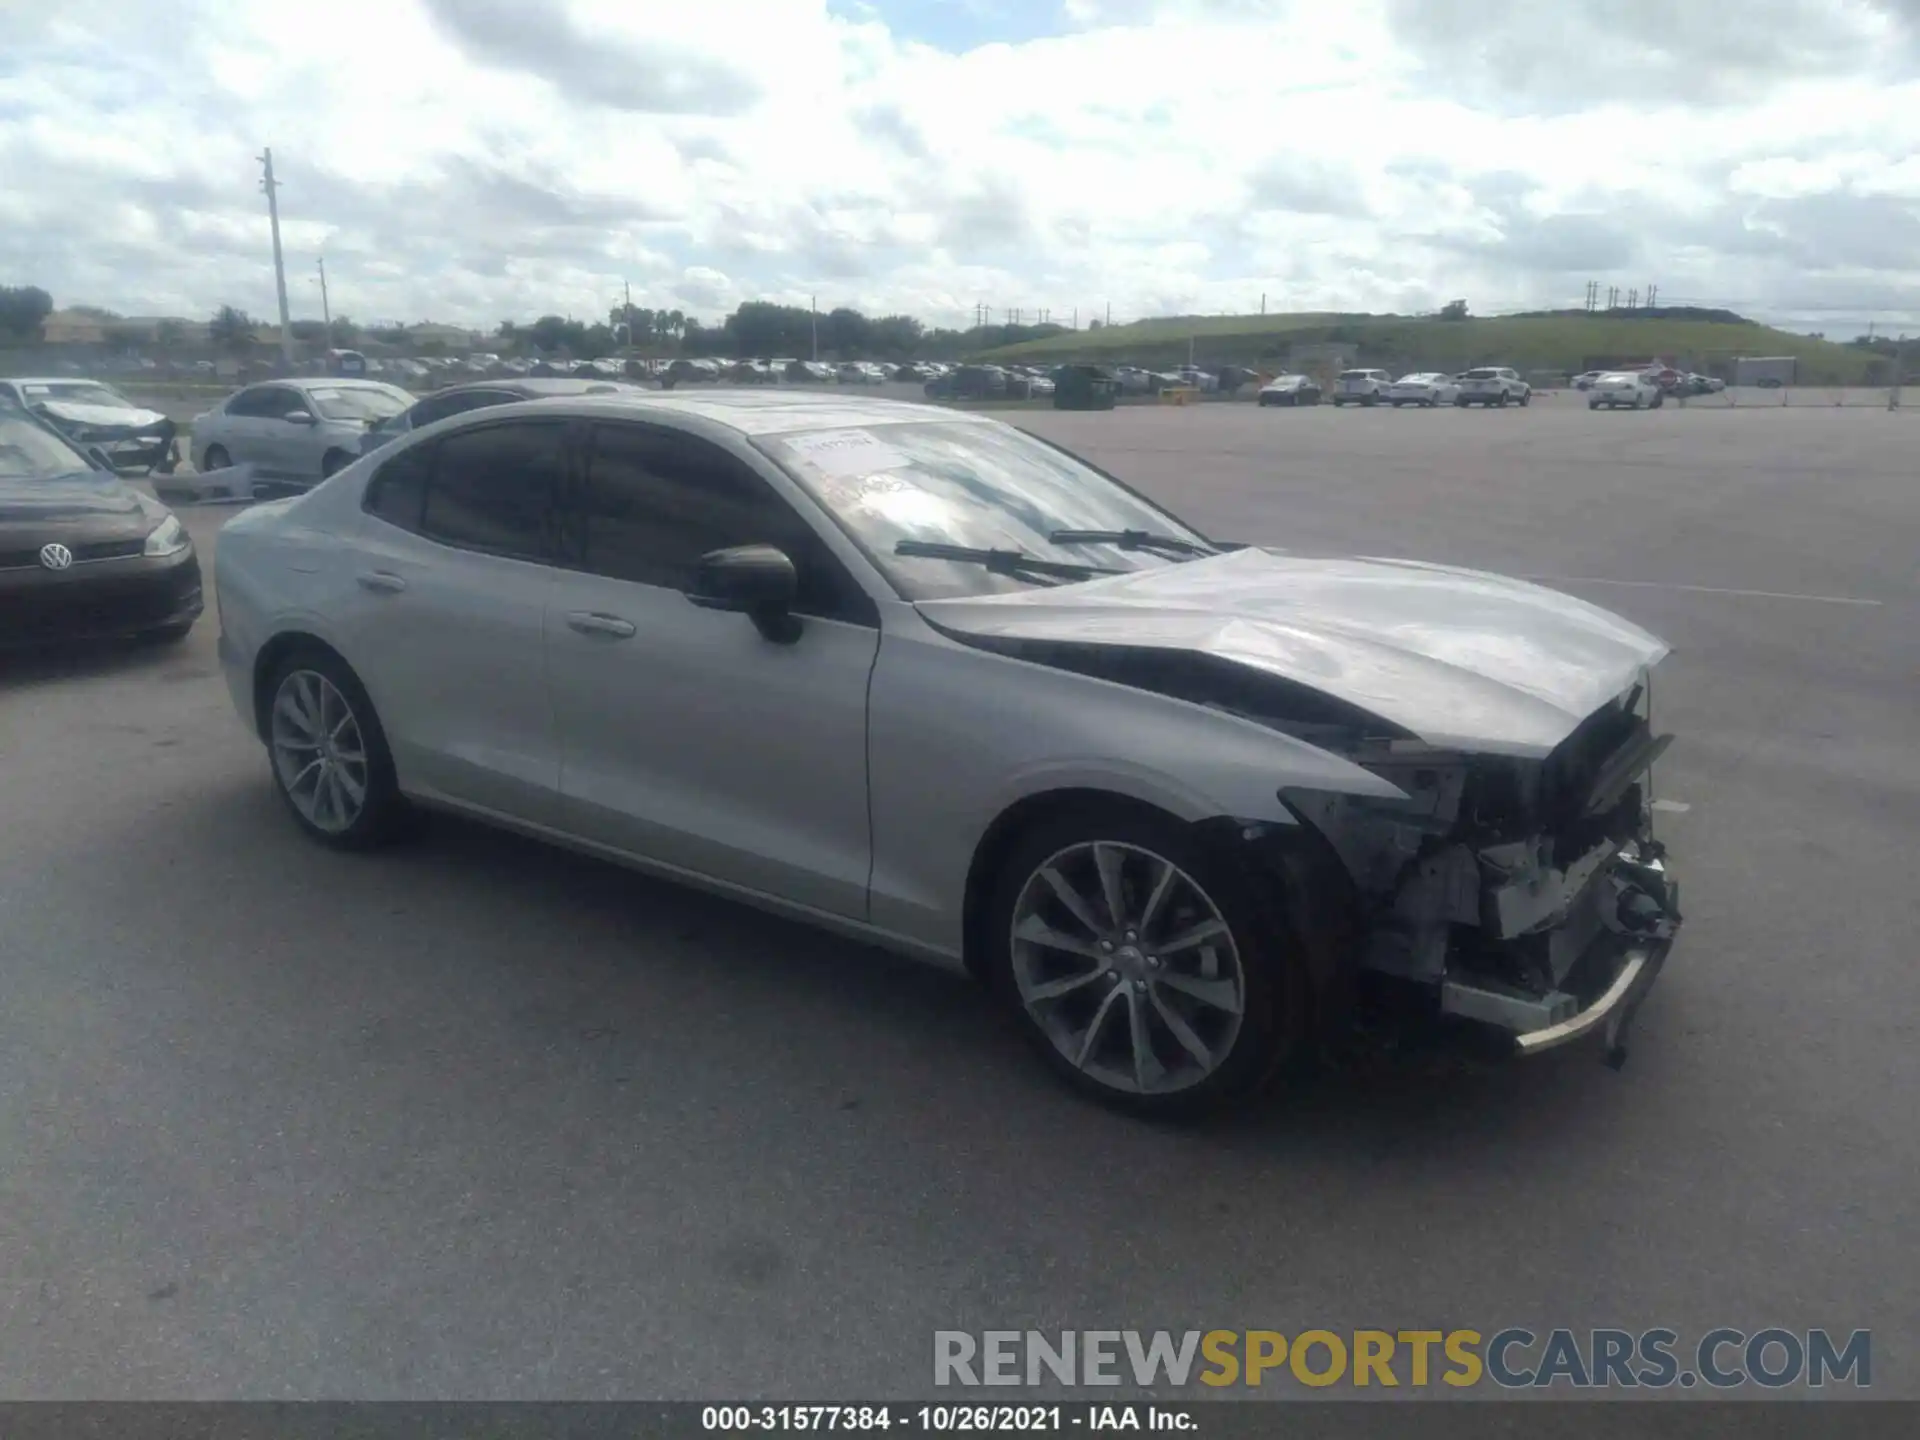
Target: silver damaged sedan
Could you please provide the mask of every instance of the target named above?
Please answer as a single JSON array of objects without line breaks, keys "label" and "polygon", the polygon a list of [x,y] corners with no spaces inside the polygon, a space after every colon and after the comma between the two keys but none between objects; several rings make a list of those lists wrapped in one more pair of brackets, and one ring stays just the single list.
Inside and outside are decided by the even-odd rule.
[{"label": "silver damaged sedan", "polygon": [[1406,561],[1303,558],[1214,540],[1083,460],[991,418],[852,395],[746,392],[554,398],[469,412],[412,432],[298,497],[252,508],[222,531],[216,562],[221,657],[232,695],[295,822],[320,843],[360,849],[398,836],[419,807],[458,811],[957,967],[982,980],[1062,1075],[1096,1096],[1148,1113],[1181,1113],[1239,1098],[1377,1020],[1472,1036],[1522,1056],[1585,1038],[1618,1063],[1625,1026],[1664,962],[1680,921],[1677,887],[1650,829],[1645,779],[1668,740],[1651,726],[1650,672],[1669,647],[1627,621],[1568,595],[1488,574]]}]

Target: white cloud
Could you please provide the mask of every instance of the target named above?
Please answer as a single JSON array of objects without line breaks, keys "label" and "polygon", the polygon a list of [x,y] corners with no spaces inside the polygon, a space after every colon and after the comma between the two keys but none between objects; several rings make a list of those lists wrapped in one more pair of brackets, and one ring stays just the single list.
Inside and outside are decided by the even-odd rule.
[{"label": "white cloud", "polygon": [[[15,29],[0,57],[0,282],[44,284],[60,301],[201,314],[226,301],[269,312],[273,289],[256,154],[274,147],[295,311],[315,308],[305,276],[324,249],[335,309],[361,317],[492,321],[550,311],[602,314],[630,282],[635,302],[715,316],[748,297],[844,304],[964,323],[976,304],[1087,315],[1274,308],[1424,308],[1464,294],[1477,311],[1576,302],[1588,278],[1765,312],[1820,293],[1840,308],[1920,317],[1920,258],[1897,245],[1920,197],[1920,54],[1900,0],[1759,0],[1766,13],[1732,26],[1662,0],[1648,25],[1600,23],[1638,5],[1497,7],[1440,0],[1034,0],[937,7],[912,0],[718,0],[642,7],[627,0],[331,0],[324,13],[262,0],[72,0],[8,14]],[[1852,222],[1872,223],[1880,241],[1848,239]]]}]

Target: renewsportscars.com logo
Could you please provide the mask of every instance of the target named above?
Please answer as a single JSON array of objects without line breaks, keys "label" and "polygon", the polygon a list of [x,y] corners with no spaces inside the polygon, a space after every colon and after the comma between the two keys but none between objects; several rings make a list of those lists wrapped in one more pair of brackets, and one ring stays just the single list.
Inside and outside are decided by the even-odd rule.
[{"label": "renewsportscars.com logo", "polygon": [[1716,1388],[1850,1385],[1862,1389],[1871,1386],[1871,1331],[1852,1330],[1840,1342],[1827,1330],[1711,1328],[1689,1346],[1672,1329],[1554,1329],[1543,1336],[1517,1326],[1485,1334],[1477,1330],[1306,1330],[1290,1335],[1274,1330],[1142,1331],[935,1331],[935,1386],[1017,1386],[1258,1387],[1265,1385],[1468,1388],[1489,1382],[1503,1388]]}]

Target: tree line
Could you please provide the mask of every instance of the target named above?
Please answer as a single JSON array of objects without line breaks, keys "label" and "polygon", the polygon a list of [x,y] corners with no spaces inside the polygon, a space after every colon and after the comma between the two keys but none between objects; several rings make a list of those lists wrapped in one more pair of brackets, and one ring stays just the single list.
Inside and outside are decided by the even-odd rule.
[{"label": "tree line", "polygon": [[[805,307],[750,300],[713,325],[677,309],[614,305],[602,321],[547,314],[529,322],[501,320],[492,333],[498,347],[509,352],[590,359],[626,352],[697,357],[865,359],[952,358],[983,349],[1062,333],[1061,325],[985,325],[962,329],[928,327],[914,317],[896,314],[872,317],[844,305],[821,313]],[[329,321],[292,321],[292,337],[305,348],[355,348],[366,343],[430,353],[446,350],[445,342],[422,341],[403,326],[361,326],[343,314]],[[38,341],[55,304],[47,291],[36,286],[0,286],[0,337],[22,344]],[[123,316],[97,307],[73,306],[70,311],[100,321],[103,342],[117,349],[181,349],[188,339],[182,322],[166,319],[153,328],[116,324]],[[222,305],[207,321],[208,340],[215,349],[240,356],[255,347],[265,322],[234,305]]]}]

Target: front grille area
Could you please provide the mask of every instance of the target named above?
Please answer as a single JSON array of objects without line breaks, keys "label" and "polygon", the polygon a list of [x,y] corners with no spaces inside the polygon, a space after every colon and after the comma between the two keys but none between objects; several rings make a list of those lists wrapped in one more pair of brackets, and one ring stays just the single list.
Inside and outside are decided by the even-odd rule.
[{"label": "front grille area", "polygon": [[201,583],[198,565],[191,561],[139,575],[0,589],[0,643],[28,645],[58,640],[130,634],[165,624],[200,604]]},{"label": "front grille area", "polygon": [[[145,541],[142,537],[130,539],[68,544],[76,564],[91,561],[136,557],[143,553]],[[0,550],[0,570],[13,569],[41,569],[40,546]]]}]

